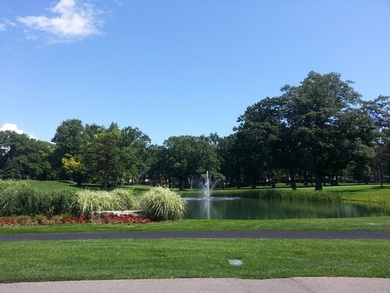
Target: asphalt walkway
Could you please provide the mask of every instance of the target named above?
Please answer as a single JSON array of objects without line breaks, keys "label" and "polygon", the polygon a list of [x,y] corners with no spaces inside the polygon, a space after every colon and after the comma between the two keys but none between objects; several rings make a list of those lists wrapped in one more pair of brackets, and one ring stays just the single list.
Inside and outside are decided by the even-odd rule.
[{"label": "asphalt walkway", "polygon": [[0,235],[0,241],[16,241],[39,240],[75,240],[98,239],[153,239],[176,238],[197,238],[206,239],[210,238],[221,239],[243,238],[266,239],[333,239],[350,240],[367,239],[390,240],[390,231],[373,231],[351,230],[319,230],[279,231],[257,230],[243,231],[168,231],[146,232],[133,231],[129,232],[99,232],[77,233],[59,233],[37,234],[18,234]]}]

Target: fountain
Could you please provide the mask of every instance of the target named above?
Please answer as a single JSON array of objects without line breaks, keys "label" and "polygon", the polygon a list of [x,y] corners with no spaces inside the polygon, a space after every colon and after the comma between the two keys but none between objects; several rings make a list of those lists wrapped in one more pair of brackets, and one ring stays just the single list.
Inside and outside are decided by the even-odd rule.
[{"label": "fountain", "polygon": [[202,218],[209,219],[213,218],[212,213],[213,215],[213,205],[220,203],[224,201],[236,199],[236,198],[228,196],[224,196],[212,197],[212,192],[215,187],[220,183],[222,179],[218,179],[213,182],[210,176],[208,170],[205,175],[204,180],[202,183],[202,191],[200,196],[192,197],[185,197],[184,199],[189,202],[193,205],[194,204],[198,206],[200,211],[203,215]]},{"label": "fountain", "polygon": [[220,179],[218,179],[212,183],[211,182],[208,170],[206,173],[205,182],[203,186],[202,185],[203,193],[203,197],[210,200],[212,191],[217,184],[222,180]]}]

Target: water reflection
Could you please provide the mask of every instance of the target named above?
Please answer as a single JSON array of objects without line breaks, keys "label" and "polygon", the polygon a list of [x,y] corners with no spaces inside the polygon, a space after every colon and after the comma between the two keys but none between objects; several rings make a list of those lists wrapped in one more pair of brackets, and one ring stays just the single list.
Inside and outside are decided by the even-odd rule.
[{"label": "water reflection", "polygon": [[359,217],[379,215],[390,215],[390,210],[381,207],[361,205],[353,203],[333,203],[329,204],[308,202],[304,202],[284,200],[267,200],[240,198],[213,198],[207,199],[194,197],[196,198],[185,198],[188,203],[188,211],[185,217],[187,219],[273,219],[296,218],[336,218]]}]

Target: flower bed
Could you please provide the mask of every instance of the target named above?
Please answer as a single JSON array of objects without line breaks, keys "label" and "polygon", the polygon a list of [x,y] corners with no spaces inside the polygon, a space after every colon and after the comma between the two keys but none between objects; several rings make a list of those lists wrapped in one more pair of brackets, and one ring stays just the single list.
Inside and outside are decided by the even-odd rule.
[{"label": "flower bed", "polygon": [[127,225],[138,224],[142,224],[151,223],[151,220],[148,218],[136,217],[129,215],[118,216],[114,215],[110,215],[106,218],[101,220],[102,223],[117,224],[123,224]]},{"label": "flower bed", "polygon": [[49,217],[39,215],[32,217],[27,216],[9,217],[0,217],[0,227],[21,226],[53,225],[62,224],[86,224],[90,223],[113,224],[129,225],[140,224],[144,224],[151,223],[151,220],[147,218],[135,217],[129,215],[117,216],[108,216],[107,218],[99,220],[91,220],[84,216],[79,217],[67,216],[60,216],[48,218]]}]

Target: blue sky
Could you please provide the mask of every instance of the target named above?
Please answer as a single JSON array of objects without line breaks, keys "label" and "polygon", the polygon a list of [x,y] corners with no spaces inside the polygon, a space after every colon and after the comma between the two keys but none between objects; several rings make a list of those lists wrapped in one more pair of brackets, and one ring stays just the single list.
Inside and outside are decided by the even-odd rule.
[{"label": "blue sky", "polygon": [[390,95],[390,0],[278,0],[185,0],[121,0],[45,0],[0,0],[0,129],[13,129],[49,142],[62,121],[75,118],[87,123],[108,126],[112,122],[118,123],[119,127],[137,127],[151,138],[153,143],[160,144],[171,135],[206,135],[217,132],[221,137],[231,134],[238,118],[247,108],[265,97],[280,96],[280,88],[286,84],[298,86],[311,70],[321,73],[338,72],[342,79],[355,81],[354,88],[366,99],[373,99],[380,95]]}]

